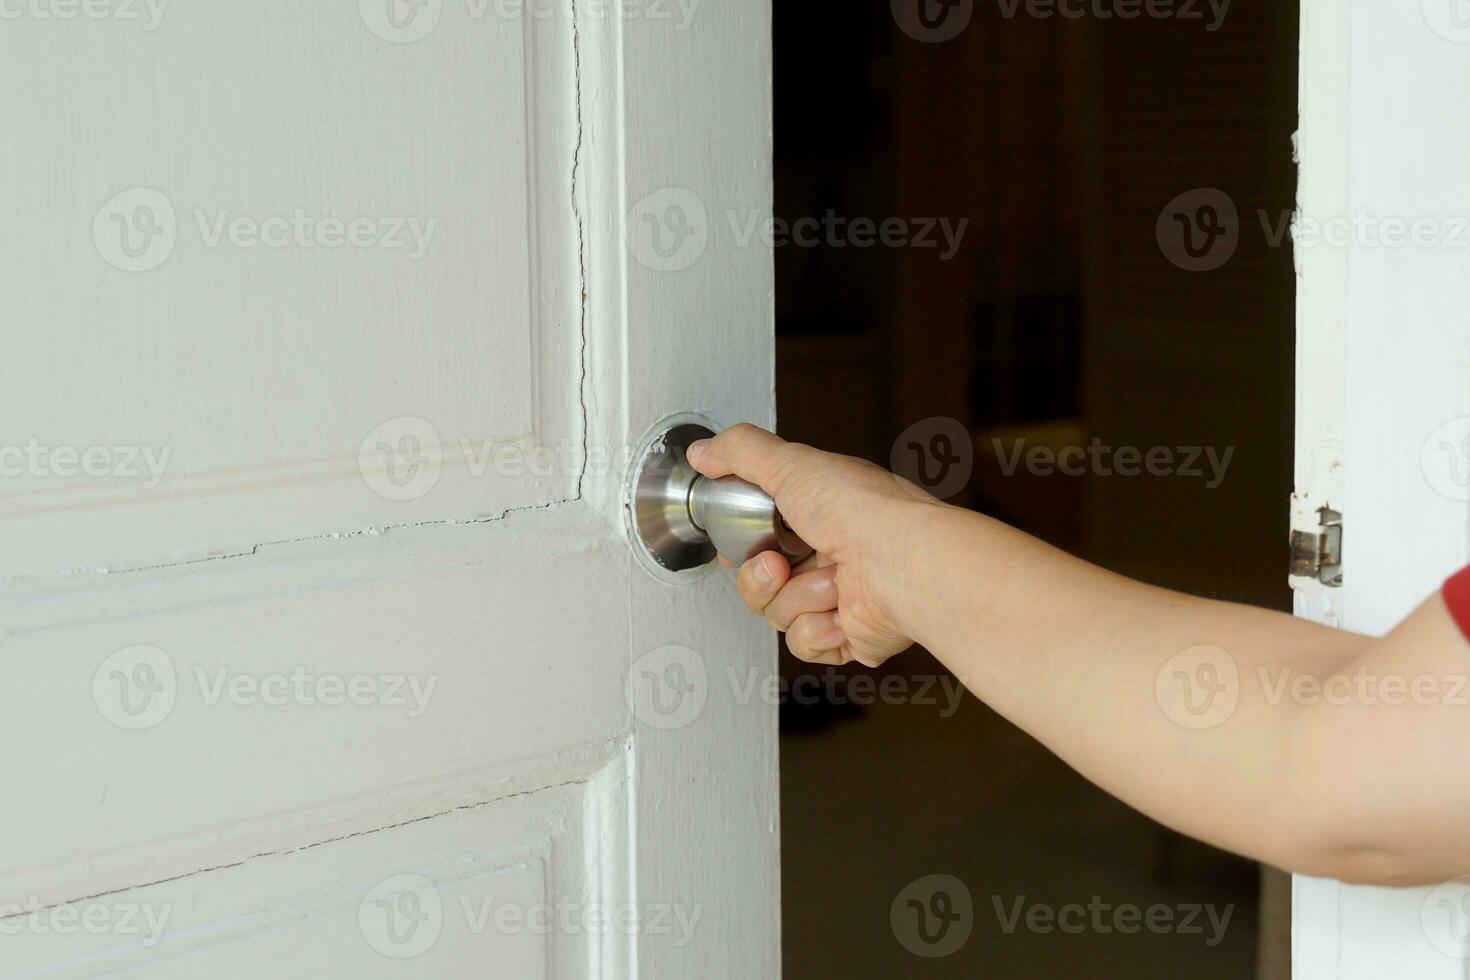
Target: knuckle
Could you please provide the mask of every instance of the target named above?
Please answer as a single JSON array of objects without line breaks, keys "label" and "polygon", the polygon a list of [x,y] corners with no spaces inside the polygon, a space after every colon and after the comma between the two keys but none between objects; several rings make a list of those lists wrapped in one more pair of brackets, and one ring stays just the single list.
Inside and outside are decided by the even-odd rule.
[{"label": "knuckle", "polygon": [[759,429],[751,423],[742,422],[734,425],[727,429],[717,437],[727,442],[746,442],[753,436],[759,433]]}]

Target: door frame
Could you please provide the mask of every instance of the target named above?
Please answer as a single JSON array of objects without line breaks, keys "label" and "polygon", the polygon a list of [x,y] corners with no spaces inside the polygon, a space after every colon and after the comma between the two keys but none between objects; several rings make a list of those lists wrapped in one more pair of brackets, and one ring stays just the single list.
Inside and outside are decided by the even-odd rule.
[{"label": "door frame", "polygon": [[[1435,491],[1424,467],[1423,448],[1439,424],[1470,415],[1470,291],[1464,284],[1465,253],[1444,248],[1391,248],[1355,236],[1348,247],[1297,244],[1298,308],[1296,491],[1292,503],[1292,531],[1317,535],[1323,507],[1343,513],[1343,583],[1337,588],[1312,578],[1293,577],[1297,615],[1328,625],[1381,636],[1470,560],[1470,528],[1465,504]],[[1470,86],[1470,35],[1455,38],[1433,23],[1433,0],[1302,0],[1299,215],[1319,222],[1362,214],[1390,218],[1470,216],[1470,184],[1462,172],[1470,142],[1463,109]],[[1299,876],[1293,880],[1293,966],[1297,980],[1367,980],[1393,974],[1435,980],[1465,980],[1468,963],[1436,949],[1423,918],[1432,890],[1370,888]]]}]

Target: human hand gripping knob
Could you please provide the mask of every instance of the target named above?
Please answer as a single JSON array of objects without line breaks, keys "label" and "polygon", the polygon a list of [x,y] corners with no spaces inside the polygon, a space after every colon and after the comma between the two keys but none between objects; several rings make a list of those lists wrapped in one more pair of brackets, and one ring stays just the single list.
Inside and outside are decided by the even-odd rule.
[{"label": "human hand gripping knob", "polygon": [[[1470,782],[1444,778],[1461,765],[1470,733],[1470,715],[1444,698],[1388,702],[1372,692],[1343,702],[1273,694],[1262,678],[1305,676],[1327,690],[1351,690],[1363,678],[1463,679],[1470,660],[1470,568],[1380,639],[1332,629],[1281,613],[1171,592],[1114,575],[977,513],[942,504],[905,481],[867,463],[794,444],[744,424],[689,449],[689,462],[708,478],[738,477],[762,487],[816,554],[792,568],[779,553],[763,553],[740,568],[739,589],[746,603],[786,633],[793,654],[812,663],[878,665],[919,641],[981,700],[1045,744],[1090,780],[1163,824],[1213,844],[1295,872],[1367,884],[1402,885],[1440,882],[1470,869]],[[1204,651],[1230,668],[1225,713],[1202,729],[1177,700],[1190,692],[1168,682],[1176,662]]]},{"label": "human hand gripping knob", "polygon": [[807,662],[834,666],[854,662],[875,668],[913,644],[913,631],[905,625],[905,615],[912,605],[904,583],[906,527],[917,507],[943,505],[914,485],[872,464],[791,443],[752,425],[738,425],[711,439],[692,444],[687,452],[690,463],[703,475],[715,480],[734,474],[771,494],[791,528],[816,550],[794,568],[780,552],[764,552],[739,569],[738,588],[746,604],[786,635],[792,654]]}]

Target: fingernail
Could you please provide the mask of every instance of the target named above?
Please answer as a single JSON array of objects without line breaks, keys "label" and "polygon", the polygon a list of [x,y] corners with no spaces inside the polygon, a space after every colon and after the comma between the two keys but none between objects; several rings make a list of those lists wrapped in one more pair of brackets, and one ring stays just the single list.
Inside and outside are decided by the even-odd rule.
[{"label": "fingernail", "polygon": [[690,445],[686,451],[688,457],[691,462],[695,462],[703,455],[709,444],[710,440],[705,439],[694,442]]},{"label": "fingernail", "polygon": [[769,564],[769,560],[763,556],[757,560],[755,570],[755,576],[757,580],[765,584],[771,584],[774,580],[774,576]]}]

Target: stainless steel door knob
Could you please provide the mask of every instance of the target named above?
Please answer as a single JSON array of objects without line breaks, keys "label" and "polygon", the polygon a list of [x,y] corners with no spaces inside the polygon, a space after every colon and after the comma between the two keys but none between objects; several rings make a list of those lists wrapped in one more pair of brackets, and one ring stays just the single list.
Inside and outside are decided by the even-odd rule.
[{"label": "stainless steel door knob", "polygon": [[739,565],[766,551],[778,551],[795,563],[809,556],[813,550],[785,523],[772,498],[758,487],[733,477],[712,481],[697,473],[686,459],[690,444],[716,435],[711,429],[693,421],[673,425],[653,438],[635,462],[630,491],[630,510],[636,545],[660,567],[676,573],[711,563],[718,554]]}]

